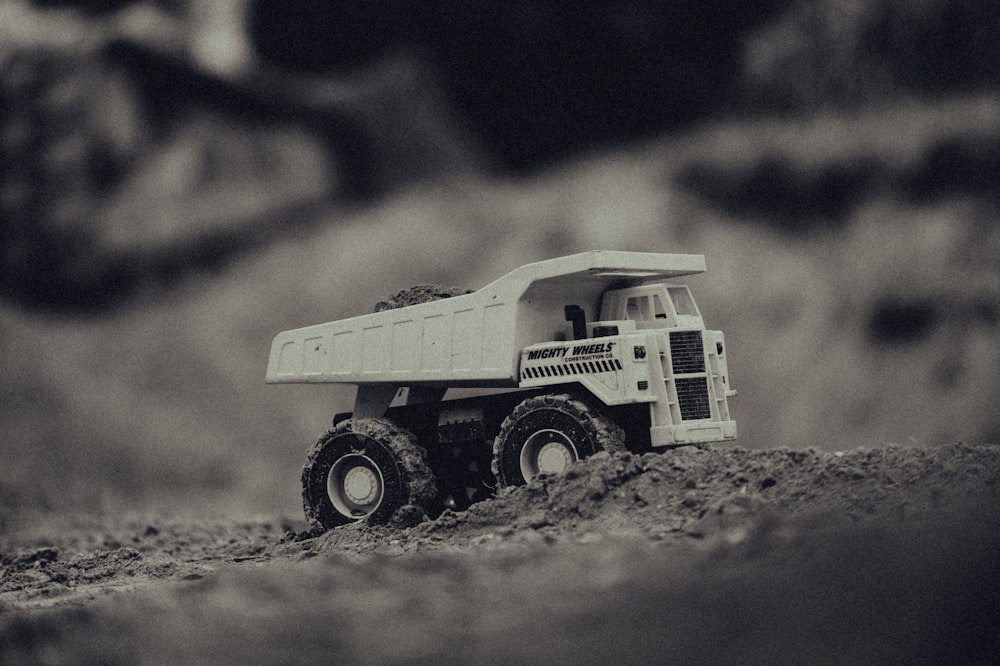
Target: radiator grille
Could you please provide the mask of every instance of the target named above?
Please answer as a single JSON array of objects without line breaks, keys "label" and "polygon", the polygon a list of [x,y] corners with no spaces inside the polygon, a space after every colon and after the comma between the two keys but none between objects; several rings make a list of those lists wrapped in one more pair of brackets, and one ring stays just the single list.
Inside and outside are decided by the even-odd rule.
[{"label": "radiator grille", "polygon": [[689,378],[675,378],[679,406],[682,420],[690,420],[707,419],[711,417],[707,381],[706,377],[693,377]]},{"label": "radiator grille", "polygon": [[674,374],[687,374],[700,373],[705,371],[702,331],[676,331],[670,333],[670,342],[672,365]]}]

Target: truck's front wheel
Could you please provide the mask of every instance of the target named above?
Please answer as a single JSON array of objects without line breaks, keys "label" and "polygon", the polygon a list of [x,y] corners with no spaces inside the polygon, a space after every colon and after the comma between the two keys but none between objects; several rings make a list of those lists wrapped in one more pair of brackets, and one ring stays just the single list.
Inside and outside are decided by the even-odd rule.
[{"label": "truck's front wheel", "polygon": [[568,394],[534,396],[522,401],[504,421],[495,440],[492,470],[500,486],[522,485],[538,475],[562,473],[572,463],[602,450],[612,452],[624,450],[624,434],[621,428],[583,400]]},{"label": "truck's front wheel", "polygon": [[320,439],[310,452],[302,474],[304,508],[306,517],[313,528],[328,529],[347,523],[365,519],[374,523],[386,523],[401,506],[413,505],[422,510],[426,510],[436,493],[432,474],[426,462],[426,452],[417,445],[414,436],[385,419],[352,419],[340,423]]}]

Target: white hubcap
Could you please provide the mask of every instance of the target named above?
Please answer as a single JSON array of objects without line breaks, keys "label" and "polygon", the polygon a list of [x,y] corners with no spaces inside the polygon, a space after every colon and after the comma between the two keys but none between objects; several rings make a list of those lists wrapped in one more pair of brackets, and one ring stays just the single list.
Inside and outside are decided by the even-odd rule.
[{"label": "white hubcap", "polygon": [[343,456],[333,464],[327,479],[327,493],[334,508],[342,515],[351,519],[360,519],[375,512],[382,503],[384,488],[384,482],[381,471],[372,459],[362,453],[352,453]]},{"label": "white hubcap", "polygon": [[551,442],[544,445],[539,451],[537,457],[537,462],[538,472],[542,474],[558,474],[564,472],[569,465],[573,462],[573,454],[563,444],[556,442]]},{"label": "white hubcap", "polygon": [[570,464],[578,459],[577,451],[571,440],[563,432],[553,429],[543,429],[532,434],[527,440],[522,448],[520,456],[520,466],[523,477],[527,481],[541,474],[560,474],[566,471]]},{"label": "white hubcap", "polygon": [[345,476],[344,481],[344,488],[347,498],[351,501],[358,504],[366,504],[371,502],[375,497],[378,483],[374,474],[370,469],[360,466],[356,466],[349,470]]}]

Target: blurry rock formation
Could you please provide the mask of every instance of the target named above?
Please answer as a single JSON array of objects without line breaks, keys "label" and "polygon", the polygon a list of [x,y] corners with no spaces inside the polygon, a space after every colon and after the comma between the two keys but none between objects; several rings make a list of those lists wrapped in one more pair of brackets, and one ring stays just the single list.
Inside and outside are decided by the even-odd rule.
[{"label": "blurry rock formation", "polygon": [[[846,2],[776,0],[732,3],[617,1],[567,10],[557,2],[524,3],[465,0],[422,5],[391,0],[102,0],[12,0],[3,7],[0,164],[5,175],[0,206],[0,295],[23,305],[57,310],[104,308],[173,284],[179,276],[226,263],[242,252],[314,220],[316,205],[369,200],[409,183],[471,174],[528,172],[580,154],[713,118],[763,110],[796,111],[874,103],[894,96],[951,94],[1000,84],[999,14],[971,0]],[[805,187],[781,160],[760,164],[746,174],[712,174],[695,166],[685,179],[732,210],[763,213],[781,221],[821,207],[820,217],[835,219],[885,171],[873,164],[837,166],[806,177]],[[995,190],[996,182],[974,164],[967,180],[953,146],[943,146],[929,178]],[[973,157],[996,171],[996,150],[979,150]]]}]

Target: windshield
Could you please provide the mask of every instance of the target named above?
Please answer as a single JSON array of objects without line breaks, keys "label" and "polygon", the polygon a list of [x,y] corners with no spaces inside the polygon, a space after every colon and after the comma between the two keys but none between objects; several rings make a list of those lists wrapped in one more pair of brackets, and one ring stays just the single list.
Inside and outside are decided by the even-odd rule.
[{"label": "windshield", "polygon": [[676,287],[668,287],[668,291],[673,302],[678,315],[681,316],[692,316],[699,317],[700,314],[687,286],[678,286]]}]

